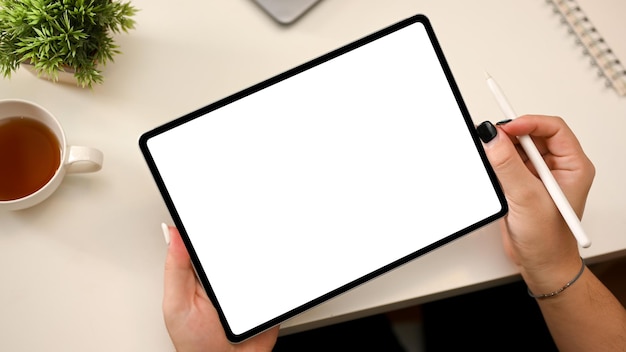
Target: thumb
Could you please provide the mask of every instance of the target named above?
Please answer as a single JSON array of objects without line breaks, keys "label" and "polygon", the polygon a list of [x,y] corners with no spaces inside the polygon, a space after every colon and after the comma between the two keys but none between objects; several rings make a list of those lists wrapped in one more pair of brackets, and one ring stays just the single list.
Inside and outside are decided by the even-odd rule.
[{"label": "thumb", "polygon": [[173,227],[163,228],[169,232],[170,240],[165,264],[164,283],[164,305],[168,305],[168,308],[174,311],[184,310],[188,305],[194,295],[196,287],[196,283],[195,274],[186,248],[177,229]]},{"label": "thumb", "polygon": [[477,128],[479,136],[483,142],[485,152],[500,182],[506,196],[509,201],[515,204],[524,204],[525,201],[531,200],[533,195],[528,193],[538,189],[537,186],[541,186],[540,180],[533,175],[527,167],[518,153],[516,147],[509,136],[502,130],[498,128],[488,121],[484,121]]}]

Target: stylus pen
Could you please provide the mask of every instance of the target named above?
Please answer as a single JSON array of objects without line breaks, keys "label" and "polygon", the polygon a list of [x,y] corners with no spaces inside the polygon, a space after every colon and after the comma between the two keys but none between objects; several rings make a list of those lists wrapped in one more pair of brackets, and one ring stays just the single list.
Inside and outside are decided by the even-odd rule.
[{"label": "stylus pen", "polygon": [[[581,247],[586,248],[590,246],[591,242],[585,232],[578,217],[568,201],[562,190],[548,167],[530,136],[524,135],[518,137],[519,142],[537,171],[542,181],[561,214]],[[507,119],[515,119],[517,116],[508,102],[500,87],[487,72],[487,83],[500,108]]]}]

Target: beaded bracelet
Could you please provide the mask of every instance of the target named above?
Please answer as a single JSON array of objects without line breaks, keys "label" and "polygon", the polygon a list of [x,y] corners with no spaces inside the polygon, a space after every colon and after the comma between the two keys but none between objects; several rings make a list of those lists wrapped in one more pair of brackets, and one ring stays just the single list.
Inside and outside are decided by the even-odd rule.
[{"label": "beaded bracelet", "polygon": [[536,295],[532,293],[530,289],[528,289],[528,294],[532,297],[538,299],[543,299],[550,298],[556,296],[560,294],[577,281],[581,276],[584,270],[585,266],[585,262],[583,258],[581,256],[581,259],[582,263],[581,268],[577,275],[570,281],[564,285],[564,286],[557,290],[546,294],[542,294]]}]

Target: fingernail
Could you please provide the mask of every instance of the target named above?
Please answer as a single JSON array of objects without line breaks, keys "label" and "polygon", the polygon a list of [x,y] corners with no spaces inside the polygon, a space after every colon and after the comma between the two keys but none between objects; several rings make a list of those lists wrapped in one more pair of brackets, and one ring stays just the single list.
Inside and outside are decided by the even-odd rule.
[{"label": "fingernail", "polygon": [[169,246],[170,242],[170,231],[168,225],[164,223],[162,223],[161,226],[166,244]]},{"label": "fingernail", "polygon": [[497,134],[497,130],[493,124],[489,121],[483,121],[477,128],[477,132],[479,137],[482,141],[483,143],[487,143],[495,138]]},{"label": "fingernail", "polygon": [[496,123],[497,126],[506,124],[512,121],[512,119],[504,119],[506,120],[502,120]]}]

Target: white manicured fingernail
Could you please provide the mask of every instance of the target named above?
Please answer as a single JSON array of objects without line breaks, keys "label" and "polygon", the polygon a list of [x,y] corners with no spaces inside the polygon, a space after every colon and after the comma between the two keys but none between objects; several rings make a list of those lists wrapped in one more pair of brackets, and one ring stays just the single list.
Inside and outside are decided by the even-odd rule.
[{"label": "white manicured fingernail", "polygon": [[164,223],[161,224],[161,225],[166,244],[169,245],[170,243],[170,231],[168,225]]}]

